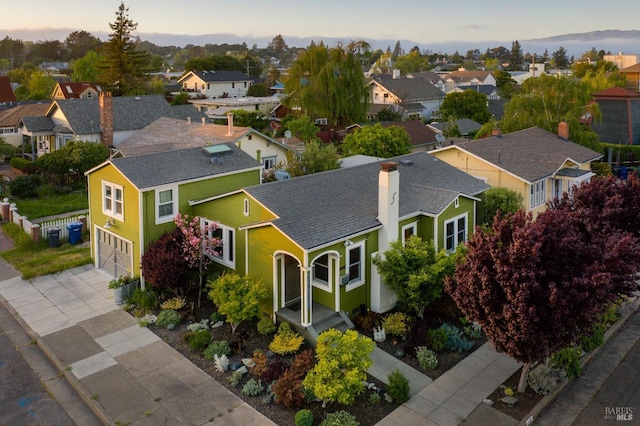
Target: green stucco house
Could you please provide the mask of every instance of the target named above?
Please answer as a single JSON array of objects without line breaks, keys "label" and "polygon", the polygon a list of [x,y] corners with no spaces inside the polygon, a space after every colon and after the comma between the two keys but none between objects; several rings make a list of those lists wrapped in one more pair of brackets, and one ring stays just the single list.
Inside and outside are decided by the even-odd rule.
[{"label": "green stucco house", "polygon": [[263,314],[273,319],[286,320],[304,329],[311,338],[330,326],[340,328],[339,322],[349,323],[349,316],[365,308],[381,313],[391,310],[396,304],[395,295],[384,284],[371,261],[374,256],[387,250],[390,242],[416,235],[434,242],[436,249],[453,250],[458,243],[465,241],[475,226],[477,195],[490,188],[487,184],[439,160],[427,153],[421,152],[382,161],[253,186],[190,201],[191,213],[219,224],[218,236],[223,240],[222,255],[213,259],[219,266],[261,278],[272,287],[271,296],[263,307]]}]

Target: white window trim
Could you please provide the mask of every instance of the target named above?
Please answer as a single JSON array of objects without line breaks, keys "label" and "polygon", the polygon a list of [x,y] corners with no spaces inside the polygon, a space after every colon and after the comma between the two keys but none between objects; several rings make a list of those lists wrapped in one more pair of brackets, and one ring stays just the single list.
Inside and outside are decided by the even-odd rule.
[{"label": "white window trim", "polygon": [[[334,254],[326,252],[319,255],[315,258],[312,264],[312,274],[311,272],[312,280],[312,285],[317,288],[329,293],[332,293],[332,289],[335,282],[335,275],[334,270],[336,267],[336,257]],[[327,282],[315,278],[315,266],[320,258],[325,255],[327,255],[327,263],[328,275],[329,281]]]},{"label": "white window trim", "polygon": [[412,229],[413,232],[412,235],[417,236],[417,223],[419,222],[412,222],[412,223],[402,226],[401,231],[402,244],[404,245],[406,242],[407,238],[405,238],[405,231],[408,229]]},{"label": "white window trim", "polygon": [[[222,245],[222,256],[208,256],[214,261],[223,265],[235,269],[236,249],[236,231],[234,228],[218,223],[217,226],[222,235],[221,241]],[[228,244],[231,240],[232,249],[228,251]],[[208,224],[212,222],[203,218],[204,224]],[[210,231],[208,236],[212,236],[212,231]],[[232,233],[232,237],[229,235]]]},{"label": "white window trim", "polygon": [[243,201],[243,215],[245,216],[249,216],[250,214],[250,203],[248,198],[245,198]]},{"label": "white window trim", "polygon": [[[105,181],[103,181],[102,186],[102,213],[110,217],[124,221],[124,191],[122,186],[120,185]],[[121,214],[116,213],[115,206],[116,202],[115,198],[112,199],[112,205],[111,209],[107,209],[106,204],[106,188],[111,186],[112,192],[112,196],[115,197],[116,190],[120,190],[122,195],[121,206]]]},{"label": "white window trim", "polygon": [[532,183],[530,189],[530,208],[534,208],[544,204],[546,201],[546,179],[543,179]]},{"label": "white window trim", "polygon": [[366,281],[365,276],[365,256],[364,241],[360,241],[351,245],[346,248],[345,261],[346,271],[348,275],[350,268],[351,264],[350,259],[350,254],[352,250],[356,249],[360,249],[360,276],[357,281],[353,281],[349,280],[348,284],[346,286],[346,291],[350,291],[361,286],[365,284]]},{"label": "white window trim", "polygon": [[[469,223],[468,214],[464,213],[448,220],[444,222],[443,233],[443,245],[444,249],[451,252],[454,251],[457,246],[468,239],[468,229]],[[448,250],[447,247],[447,225],[450,223],[454,223],[454,234],[453,232],[454,239],[453,250]],[[458,221],[462,218],[466,219],[465,220],[465,228],[464,241],[458,241],[458,235],[459,231],[457,225]]]},{"label": "white window trim", "polygon": [[[277,164],[277,156],[267,156],[262,158],[263,165],[265,169],[265,170],[275,168]],[[267,167],[267,161],[270,162],[272,162],[273,165],[271,167]]]},{"label": "white window trim", "polygon": [[[159,224],[166,223],[173,221],[178,212],[178,186],[166,186],[164,187],[156,188],[155,193],[155,224]],[[172,192],[172,211],[171,215],[160,216],[160,192],[170,191]]]}]

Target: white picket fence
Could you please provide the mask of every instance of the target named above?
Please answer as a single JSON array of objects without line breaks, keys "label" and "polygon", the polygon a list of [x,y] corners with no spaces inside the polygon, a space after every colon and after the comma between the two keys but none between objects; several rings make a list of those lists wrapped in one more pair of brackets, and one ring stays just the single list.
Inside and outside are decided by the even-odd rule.
[{"label": "white picket fence", "polygon": [[30,220],[25,216],[21,216],[14,204],[9,205],[8,201],[5,199],[2,204],[3,220],[9,220],[19,226],[36,241],[39,239],[43,239],[47,240],[49,237],[49,230],[55,228],[59,228],[58,239],[60,241],[69,239],[69,232],[67,225],[73,222],[82,222],[86,225],[88,222],[88,213],[77,214],[68,216],[63,218],[59,218],[43,221],[36,219]]},{"label": "white picket fence", "polygon": [[39,223],[40,229],[40,234],[42,239],[47,239],[49,234],[49,230],[53,228],[59,228],[59,240],[65,240],[69,239],[69,231],[67,225],[73,222],[78,222],[80,217],[80,216],[84,216],[88,218],[88,213],[87,215],[77,215],[64,218],[61,218]]}]

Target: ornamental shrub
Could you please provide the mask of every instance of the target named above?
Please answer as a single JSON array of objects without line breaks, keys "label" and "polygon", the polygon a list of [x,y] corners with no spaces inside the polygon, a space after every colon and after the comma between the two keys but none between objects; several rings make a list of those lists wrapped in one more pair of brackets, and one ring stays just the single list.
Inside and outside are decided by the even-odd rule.
[{"label": "ornamental shrub", "polygon": [[275,393],[277,403],[287,408],[294,408],[302,406],[306,401],[305,395],[303,391],[303,380],[304,376],[290,368],[289,368],[276,380],[272,387],[272,391]]},{"label": "ornamental shrub", "polygon": [[269,346],[269,349],[273,352],[280,355],[284,355],[297,352],[304,341],[304,337],[291,329],[290,324],[286,322],[282,322],[279,326],[277,332]]},{"label": "ornamental shrub", "polygon": [[199,330],[194,332],[190,332],[185,335],[185,338],[191,349],[195,351],[203,351],[209,344],[211,340],[211,334],[209,330]]},{"label": "ornamental shrub", "polygon": [[474,343],[473,341],[470,341],[465,338],[463,332],[459,328],[455,326],[450,324],[444,323],[440,328],[445,329],[447,336],[447,340],[445,345],[445,349],[461,353],[469,350],[473,347]]},{"label": "ornamental shrub", "polygon": [[446,329],[441,328],[431,329],[427,332],[427,341],[428,347],[437,352],[441,352],[445,347],[448,338]]},{"label": "ornamental shrub", "polygon": [[298,426],[311,426],[313,425],[314,417],[313,412],[307,409],[300,409],[295,415],[295,425]]},{"label": "ornamental shrub", "polygon": [[283,361],[280,357],[274,357],[268,362],[266,370],[262,375],[262,380],[266,383],[270,383],[274,381],[279,379],[282,374],[286,371],[288,367]]},{"label": "ornamental shrub", "polygon": [[216,340],[211,342],[204,351],[204,355],[206,359],[210,360],[214,360],[216,355],[220,356],[221,355],[227,355],[227,356],[231,354],[231,349],[227,341]]},{"label": "ornamental shrub", "polygon": [[252,358],[251,358],[255,365],[252,367],[250,367],[250,372],[255,376],[260,378],[266,373],[268,364],[268,359],[265,353],[258,349],[256,349],[253,354]]},{"label": "ornamental shrub", "polygon": [[555,388],[559,383],[565,379],[564,371],[557,367],[553,367],[548,360],[533,368],[528,374],[527,379],[527,383],[533,391],[540,395],[545,395]]},{"label": "ornamental shrub", "polygon": [[575,378],[580,376],[582,372],[582,368],[580,360],[582,353],[581,347],[571,346],[558,351],[551,355],[551,361],[552,365],[561,368],[565,371],[568,378]]},{"label": "ornamental shrub", "polygon": [[186,302],[185,298],[183,297],[178,297],[176,296],[165,301],[160,305],[161,309],[172,309],[177,311],[177,310],[181,309],[185,306]]},{"label": "ornamental shrub", "polygon": [[326,415],[324,420],[320,424],[320,426],[359,426],[359,422],[357,421],[355,416],[346,411],[342,410],[341,411],[330,413]]},{"label": "ornamental shrub", "polygon": [[[9,182],[8,187],[10,193],[13,197],[21,199],[33,198],[37,198],[38,194],[38,187],[42,184],[42,180],[39,175],[24,175],[20,176],[17,176]],[[11,162],[20,158],[14,157]]]},{"label": "ornamental shrub", "polygon": [[388,315],[384,318],[382,322],[382,326],[388,335],[390,334],[402,337],[406,336],[407,330],[407,323],[408,319],[406,314],[402,312],[395,312]]},{"label": "ornamental shrub", "polygon": [[260,380],[256,381],[254,378],[250,378],[245,384],[242,389],[242,394],[250,396],[255,396],[259,395],[263,392],[264,388]]},{"label": "ornamental shrub", "polygon": [[596,323],[590,333],[581,336],[580,339],[581,347],[584,352],[588,352],[592,351],[601,346],[604,342],[604,335],[607,329],[606,325],[600,322]]},{"label": "ornamental shrub", "polygon": [[171,309],[164,309],[157,315],[156,326],[164,328],[170,330],[174,329],[181,321],[181,317],[179,313],[175,310]]},{"label": "ornamental shrub", "polygon": [[347,330],[343,333],[335,329],[329,329],[319,335],[316,348],[316,357],[318,361],[314,367],[309,371],[304,379],[303,386],[311,391],[324,402],[322,407],[326,407],[327,402],[333,401],[347,405],[352,404],[356,396],[364,391],[364,380],[366,380],[366,370],[372,366],[372,361],[370,355],[375,346],[373,340],[365,336],[359,335],[355,330]]},{"label": "ornamental shrub", "polygon": [[186,293],[191,287],[193,279],[193,275],[190,270],[189,265],[182,253],[181,247],[184,237],[180,229],[176,228],[172,232],[163,234],[158,240],[151,244],[142,256],[141,261],[142,275],[146,281],[152,287],[160,293],[169,293],[180,296]]},{"label": "ornamental shrub", "polygon": [[417,359],[420,366],[423,370],[428,371],[432,370],[437,367],[438,361],[436,353],[426,347],[418,347],[416,354]]},{"label": "ornamental shrub", "polygon": [[277,329],[276,325],[273,322],[270,318],[266,317],[263,317],[258,321],[257,325],[257,329],[258,333],[262,335],[266,335],[273,334]]},{"label": "ornamental shrub", "polygon": [[393,400],[399,404],[406,402],[409,398],[409,380],[398,370],[396,370],[388,376],[388,384],[386,389],[388,394],[393,398]]}]

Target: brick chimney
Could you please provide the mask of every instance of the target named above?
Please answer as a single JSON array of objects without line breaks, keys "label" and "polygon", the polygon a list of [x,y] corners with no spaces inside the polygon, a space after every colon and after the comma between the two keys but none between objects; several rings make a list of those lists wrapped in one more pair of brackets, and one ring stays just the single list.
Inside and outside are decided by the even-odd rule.
[{"label": "brick chimney", "polygon": [[569,140],[569,126],[567,122],[559,122],[558,125],[558,136],[563,139],[565,140]]},{"label": "brick chimney", "polygon": [[103,92],[105,91],[99,93],[100,124],[102,132],[101,137],[101,143],[109,148],[113,148],[113,136],[114,132],[113,115],[113,100],[111,92]]}]

